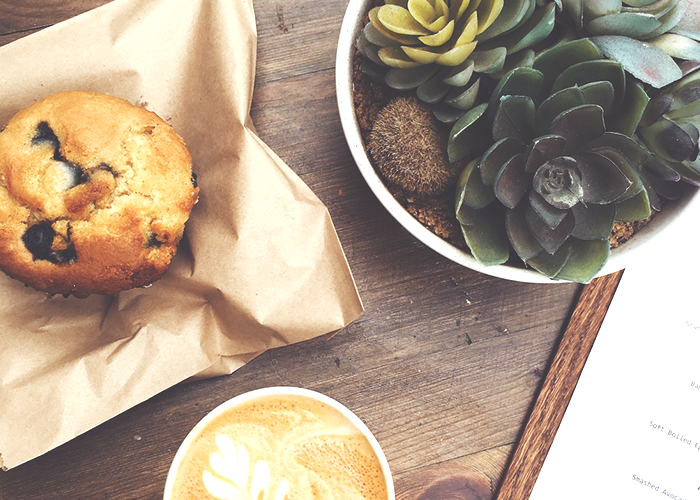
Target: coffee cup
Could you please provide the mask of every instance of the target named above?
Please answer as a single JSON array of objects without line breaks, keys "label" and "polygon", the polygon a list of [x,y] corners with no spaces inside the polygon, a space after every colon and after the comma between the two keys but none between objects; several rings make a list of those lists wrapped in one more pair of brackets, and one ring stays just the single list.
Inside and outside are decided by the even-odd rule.
[{"label": "coffee cup", "polygon": [[241,394],[221,404],[204,417],[187,435],[175,455],[166,480],[164,500],[223,499],[248,500],[309,500],[313,499],[374,500],[395,500],[395,494],[391,474],[386,458],[375,437],[357,416],[339,402],[315,391],[292,387],[270,387]]}]

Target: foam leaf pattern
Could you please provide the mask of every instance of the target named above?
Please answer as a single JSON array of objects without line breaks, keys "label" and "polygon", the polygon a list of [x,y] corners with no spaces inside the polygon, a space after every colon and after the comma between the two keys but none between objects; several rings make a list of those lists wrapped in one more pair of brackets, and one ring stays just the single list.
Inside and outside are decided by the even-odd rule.
[{"label": "foam leaf pattern", "polygon": [[232,439],[224,435],[219,435],[216,439],[218,451],[211,454],[210,459],[211,470],[203,470],[202,479],[206,489],[210,494],[219,499],[224,500],[284,500],[289,498],[289,487],[287,481],[282,479],[273,498],[268,495],[271,483],[271,474],[268,464],[262,460],[257,461],[253,469],[252,478],[250,472],[250,457],[247,449],[241,444],[234,443]]}]

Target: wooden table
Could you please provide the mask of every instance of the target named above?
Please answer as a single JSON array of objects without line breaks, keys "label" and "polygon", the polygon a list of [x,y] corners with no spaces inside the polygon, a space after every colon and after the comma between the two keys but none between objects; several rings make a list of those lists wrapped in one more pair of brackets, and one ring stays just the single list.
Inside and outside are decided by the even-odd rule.
[{"label": "wooden table", "polygon": [[[582,287],[575,284],[525,284],[497,279],[468,270],[436,254],[407,234],[378,202],[362,178],[350,154],[341,129],[334,90],[334,62],[338,35],[347,0],[254,0],[259,44],[252,118],[260,137],[309,185],[330,210],[366,309],[361,317],[329,340],[321,338],[267,352],[229,376],[176,386],[38,458],[0,475],[0,500],[61,499],[161,499],[166,473],[177,447],[194,424],[215,406],[241,392],[270,385],[294,385],[321,391],[353,409],[374,432],[385,451],[394,475],[399,499],[417,499],[434,477],[482,477],[496,491]],[[107,2],[103,0],[0,0],[0,46]],[[478,498],[461,480],[443,482],[444,498]]]}]

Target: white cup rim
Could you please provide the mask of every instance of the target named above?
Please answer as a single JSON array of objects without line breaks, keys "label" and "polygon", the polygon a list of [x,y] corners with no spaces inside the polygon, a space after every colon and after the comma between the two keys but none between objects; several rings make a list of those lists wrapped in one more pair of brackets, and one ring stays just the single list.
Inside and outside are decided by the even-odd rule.
[{"label": "white cup rim", "polygon": [[366,425],[355,413],[339,402],[332,398],[314,390],[291,386],[273,386],[252,390],[238,395],[220,404],[205,415],[190,431],[180,445],[171,463],[167,476],[163,496],[164,500],[171,500],[171,492],[174,482],[176,473],[191,443],[195,440],[202,430],[220,415],[229,409],[248,401],[262,397],[283,395],[284,396],[290,395],[304,397],[323,403],[338,411],[345,417],[363,434],[370,444],[379,462],[386,481],[387,493],[388,500],[395,500],[394,484],[388,462],[384,453],[376,438]]}]

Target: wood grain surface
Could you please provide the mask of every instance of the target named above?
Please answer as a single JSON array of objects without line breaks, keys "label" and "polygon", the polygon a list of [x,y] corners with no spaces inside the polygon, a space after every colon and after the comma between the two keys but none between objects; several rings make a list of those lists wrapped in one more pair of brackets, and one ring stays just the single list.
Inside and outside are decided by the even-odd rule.
[{"label": "wood grain surface", "polygon": [[[173,387],[50,452],[0,475],[0,500],[65,499],[161,499],[167,470],[180,442],[195,423],[218,404],[245,391],[271,385],[293,385],[321,391],[352,409],[372,429],[387,455],[401,500],[438,498],[419,486],[436,485],[431,493],[441,498],[486,498],[497,488],[582,287],[575,284],[530,284],[505,281],[468,270],[433,252],[410,236],[375,199],[355,165],[342,133],[335,97],[335,49],[347,0],[254,0],[258,34],[257,74],[251,116],[261,138],[305,181],[329,209],[367,311],[359,319],[329,339],[322,338],[266,352],[231,375]],[[100,0],[0,0],[0,45],[5,44],[107,2]],[[0,85],[13,85],[0,77]]]}]

